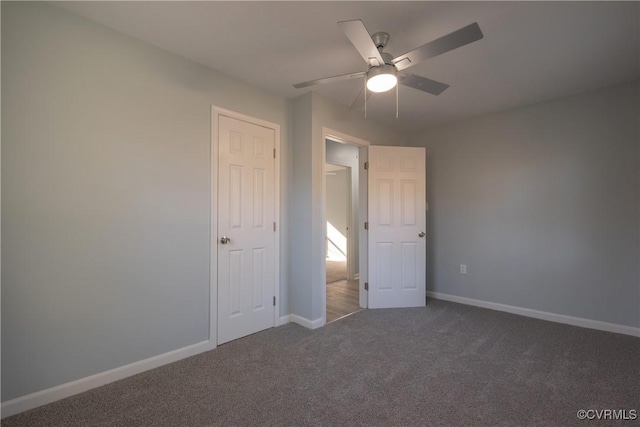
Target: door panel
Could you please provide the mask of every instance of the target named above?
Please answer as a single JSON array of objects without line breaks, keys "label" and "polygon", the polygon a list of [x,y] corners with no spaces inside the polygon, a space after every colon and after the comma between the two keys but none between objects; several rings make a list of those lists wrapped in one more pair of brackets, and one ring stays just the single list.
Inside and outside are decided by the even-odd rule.
[{"label": "door panel", "polygon": [[[219,344],[274,326],[274,308],[272,300],[275,294],[275,233],[272,225],[275,220],[275,161],[272,154],[275,142],[274,130],[224,116],[219,116],[218,242],[218,340]],[[225,245],[221,241],[222,236],[231,239]]]},{"label": "door panel", "polygon": [[424,148],[369,146],[369,243],[369,289],[368,298],[369,308],[413,307],[426,306],[426,240],[418,234],[426,229],[425,152]]}]

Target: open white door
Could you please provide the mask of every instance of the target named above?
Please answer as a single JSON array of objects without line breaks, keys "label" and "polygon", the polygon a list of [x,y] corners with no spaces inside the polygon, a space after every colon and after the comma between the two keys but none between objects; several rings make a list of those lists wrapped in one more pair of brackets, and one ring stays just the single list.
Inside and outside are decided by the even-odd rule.
[{"label": "open white door", "polygon": [[368,180],[369,212],[369,277],[368,308],[420,307],[426,305],[426,225],[425,148],[369,146],[369,176]]},{"label": "open white door", "polygon": [[275,292],[276,287],[275,268],[275,168],[274,151],[275,137],[274,130],[244,121],[220,115],[219,120],[218,231],[218,345],[274,326]]}]

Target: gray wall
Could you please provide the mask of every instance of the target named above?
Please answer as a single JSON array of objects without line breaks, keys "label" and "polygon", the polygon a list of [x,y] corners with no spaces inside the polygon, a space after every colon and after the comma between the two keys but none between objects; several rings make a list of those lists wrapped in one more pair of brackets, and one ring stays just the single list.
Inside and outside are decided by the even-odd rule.
[{"label": "gray wall", "polygon": [[[48,4],[2,1],[2,389],[2,399],[7,400],[203,341],[208,339],[209,313],[210,107],[216,105],[282,125],[282,223],[286,225],[290,156],[289,140],[290,116],[289,102],[177,56],[119,34]],[[281,312],[288,313],[287,258],[282,258]],[[287,230],[281,228],[283,254],[289,252]]]},{"label": "gray wall", "polygon": [[[428,289],[437,292],[624,325],[640,326],[640,250],[639,85],[635,82],[443,126],[409,136],[409,144],[427,147],[427,188],[429,205],[428,264]],[[460,263],[468,264],[468,275],[459,274]]]},{"label": "gray wall", "polygon": [[322,226],[320,218],[312,218],[312,194],[310,190],[313,184],[310,163],[312,152],[312,145],[307,142],[311,140],[312,106],[312,93],[310,92],[293,100],[292,105],[292,144],[291,197],[295,202],[290,204],[290,234],[291,238],[290,287],[290,308],[292,313],[311,320],[312,308],[311,281],[313,265],[315,265],[310,242],[314,224],[318,227]]}]

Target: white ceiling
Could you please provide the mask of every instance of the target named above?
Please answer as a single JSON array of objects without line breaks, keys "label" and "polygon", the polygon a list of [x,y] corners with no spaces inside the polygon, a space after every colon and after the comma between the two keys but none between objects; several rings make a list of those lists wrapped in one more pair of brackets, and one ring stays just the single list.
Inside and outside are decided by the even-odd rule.
[{"label": "white ceiling", "polygon": [[[400,88],[400,119],[395,119],[395,91],[370,97],[367,115],[404,131],[413,131],[437,124],[542,101],[636,79],[640,76],[640,2],[343,2],[63,2],[62,7],[117,30],[285,97],[294,98],[312,89],[293,89],[292,84],[317,78],[366,70],[366,64],[336,24],[341,20],[362,19],[370,33],[385,31],[392,35],[386,50],[396,56],[473,22],[478,22],[484,34],[484,39],[413,66],[408,72],[451,84],[450,88],[438,97],[405,87]],[[358,79],[313,87],[314,91],[345,105],[351,105],[364,83]]]}]

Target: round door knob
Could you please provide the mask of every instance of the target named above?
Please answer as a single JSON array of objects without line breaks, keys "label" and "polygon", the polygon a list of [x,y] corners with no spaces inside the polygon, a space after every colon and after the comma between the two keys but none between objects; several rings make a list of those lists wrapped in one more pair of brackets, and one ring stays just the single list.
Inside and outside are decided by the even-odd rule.
[{"label": "round door knob", "polygon": [[229,237],[225,236],[224,236],[220,239],[220,243],[222,244],[226,244],[230,243],[231,239]]},{"label": "round door knob", "polygon": [[422,231],[417,235],[421,238],[425,237],[426,233]]}]

